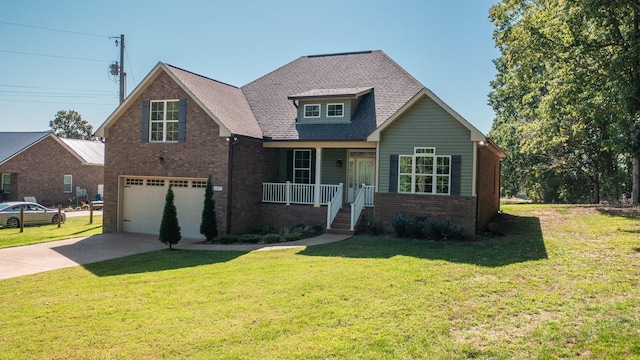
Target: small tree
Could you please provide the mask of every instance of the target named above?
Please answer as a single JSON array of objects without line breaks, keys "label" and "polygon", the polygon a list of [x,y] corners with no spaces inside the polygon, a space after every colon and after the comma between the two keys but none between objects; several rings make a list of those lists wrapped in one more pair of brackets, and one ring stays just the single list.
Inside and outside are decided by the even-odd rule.
[{"label": "small tree", "polygon": [[64,138],[82,139],[89,140],[93,139],[93,127],[85,120],[83,120],[81,115],[77,111],[71,110],[67,111],[61,110],[56,113],[54,120],[50,121],[49,125],[55,135]]},{"label": "small tree", "polygon": [[178,243],[181,238],[180,228],[177,216],[177,211],[174,202],[174,193],[170,184],[166,197],[159,233],[159,240],[163,243],[168,244],[170,249],[172,249],[172,245]]},{"label": "small tree", "polygon": [[202,213],[202,217],[200,227],[200,233],[205,236],[206,240],[209,241],[213,240],[218,234],[216,217],[215,210],[215,201],[213,198],[213,192],[212,188],[211,175],[209,175],[206,186],[205,193],[204,201],[204,205]]}]

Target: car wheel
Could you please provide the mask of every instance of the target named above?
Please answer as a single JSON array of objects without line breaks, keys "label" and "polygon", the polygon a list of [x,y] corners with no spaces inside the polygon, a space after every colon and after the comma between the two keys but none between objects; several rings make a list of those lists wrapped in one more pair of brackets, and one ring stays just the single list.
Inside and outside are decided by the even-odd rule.
[{"label": "car wheel", "polygon": [[7,227],[10,228],[18,228],[20,224],[19,220],[16,218],[11,218],[7,220]]},{"label": "car wheel", "polygon": [[58,215],[54,215],[52,218],[52,224],[57,224],[58,219]]}]

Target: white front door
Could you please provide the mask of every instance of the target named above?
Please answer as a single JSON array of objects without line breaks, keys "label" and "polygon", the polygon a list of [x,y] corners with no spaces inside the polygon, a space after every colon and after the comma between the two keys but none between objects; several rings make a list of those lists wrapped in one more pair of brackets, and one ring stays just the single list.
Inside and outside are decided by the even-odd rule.
[{"label": "white front door", "polygon": [[375,173],[374,168],[375,158],[369,157],[350,157],[348,167],[347,193],[348,199],[346,200],[350,203],[354,201],[358,189],[363,185],[374,185]]}]

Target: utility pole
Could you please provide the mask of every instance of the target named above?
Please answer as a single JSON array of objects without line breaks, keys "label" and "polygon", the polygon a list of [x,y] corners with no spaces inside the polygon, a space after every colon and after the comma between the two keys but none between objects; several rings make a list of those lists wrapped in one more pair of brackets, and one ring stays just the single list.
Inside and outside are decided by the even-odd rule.
[{"label": "utility pole", "polygon": [[121,34],[120,37],[120,94],[119,99],[121,104],[122,103],[125,97],[126,87],[126,74],[124,70],[124,64],[125,38],[124,34]]},{"label": "utility pole", "polygon": [[126,88],[126,76],[124,63],[125,51],[125,37],[122,33],[119,40],[115,37],[108,37],[111,39],[116,38],[115,44],[120,46],[120,63],[116,62],[110,65],[110,74],[114,76],[119,75],[119,81],[120,85],[119,90],[119,100],[121,104],[125,98]]}]

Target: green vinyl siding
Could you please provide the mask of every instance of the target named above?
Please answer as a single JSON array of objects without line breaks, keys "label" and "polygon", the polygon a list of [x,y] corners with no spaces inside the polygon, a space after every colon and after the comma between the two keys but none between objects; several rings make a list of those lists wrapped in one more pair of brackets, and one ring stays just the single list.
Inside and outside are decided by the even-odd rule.
[{"label": "green vinyl siding", "polygon": [[[350,122],[352,113],[351,105],[351,100],[345,99],[333,99],[329,100],[309,100],[299,101],[298,108],[298,123],[339,123]],[[327,117],[327,108],[329,104],[343,104],[343,117]],[[320,116],[318,117],[305,118],[305,105],[311,105],[314,104],[320,104]]]},{"label": "green vinyl siding", "polygon": [[[322,184],[327,184],[336,185],[340,183],[345,183],[346,179],[347,159],[347,153],[346,149],[340,149],[329,148],[323,149],[322,160],[322,167],[321,172]],[[342,167],[338,167],[336,163],[338,159],[342,160]]]},{"label": "green vinyl siding", "polygon": [[389,171],[390,155],[413,155],[415,147],[434,147],[437,155],[461,155],[461,173],[460,196],[472,196],[473,148],[473,143],[470,139],[470,131],[433,101],[425,97],[416,104],[386,129],[382,133],[380,145],[379,172],[379,178],[378,187],[380,192],[389,192]]}]

